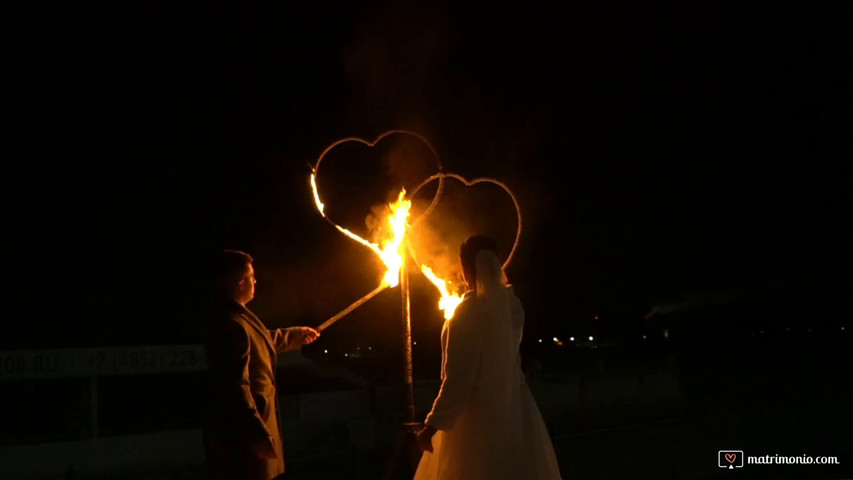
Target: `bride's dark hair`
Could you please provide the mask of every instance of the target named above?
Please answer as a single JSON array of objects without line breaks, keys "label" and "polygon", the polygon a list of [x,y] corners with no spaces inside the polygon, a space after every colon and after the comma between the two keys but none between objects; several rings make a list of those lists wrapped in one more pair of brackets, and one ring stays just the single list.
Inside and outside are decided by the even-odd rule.
[{"label": "bride's dark hair", "polygon": [[497,244],[493,239],[484,235],[474,235],[467,238],[460,247],[460,260],[463,270],[471,273],[475,273],[476,257],[478,252],[482,250],[492,250],[499,258],[500,256],[497,250]]}]

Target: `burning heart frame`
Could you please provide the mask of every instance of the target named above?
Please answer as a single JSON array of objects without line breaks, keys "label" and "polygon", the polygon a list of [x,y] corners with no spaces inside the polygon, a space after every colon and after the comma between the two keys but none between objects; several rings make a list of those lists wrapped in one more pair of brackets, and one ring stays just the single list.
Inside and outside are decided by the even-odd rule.
[{"label": "burning heart frame", "polygon": [[[413,190],[409,197],[413,199],[422,188],[431,183],[437,180],[441,183],[439,188],[444,189],[443,182],[449,178],[458,181],[467,187],[472,187],[478,184],[489,183],[497,186],[507,193],[512,201],[516,211],[517,227],[513,245],[503,264],[504,269],[509,265],[517,249],[522,231],[522,218],[521,209],[516,197],[510,189],[502,182],[496,179],[487,177],[480,177],[470,180],[460,175],[452,173],[438,173],[426,179]],[[437,201],[430,205],[428,210],[432,211],[439,202]],[[415,254],[410,245],[409,254],[416,260]],[[418,218],[423,220],[427,215],[427,211]]]},{"label": "burning heart frame", "polygon": [[[369,248],[381,258],[388,268],[384,280],[377,288],[322,324],[318,328],[323,330],[389,286],[396,286],[399,280],[405,281],[404,298],[408,299],[408,281],[401,271],[405,263],[403,255],[398,251],[405,239],[406,231],[417,227],[419,223],[426,219],[438,204],[447,179],[451,179],[461,182],[464,186],[469,187],[484,183],[496,185],[508,194],[516,211],[517,227],[512,249],[503,264],[503,269],[508,266],[517,249],[522,229],[522,218],[520,206],[514,194],[504,183],[492,178],[482,177],[469,180],[457,174],[443,172],[441,161],[431,143],[420,134],[405,130],[388,130],[371,141],[356,137],[343,138],[331,144],[321,153],[312,169],[310,180],[316,205],[323,218],[343,234]],[[428,146],[438,167],[438,172],[423,181],[405,199],[405,188],[401,191],[397,201],[389,206],[391,211],[389,218],[394,234],[394,239],[383,246],[370,242],[332,221],[325,213],[324,206],[317,187],[317,180],[320,165],[327,154],[335,148],[345,143],[356,142],[372,148],[387,137],[396,134],[411,135]],[[445,312],[445,318],[449,319],[462,299],[457,293],[448,291],[448,282],[436,276],[430,267],[417,261],[411,242],[407,242],[409,256],[416,264],[420,264],[422,273],[436,286],[441,294],[439,308]],[[413,222],[409,223],[408,218],[412,200],[425,186],[438,180],[438,185],[432,200],[422,214]]]},{"label": "burning heart frame", "polygon": [[[399,129],[385,131],[372,141],[368,141],[358,137],[349,137],[337,140],[324,149],[312,167],[311,184],[316,206],[323,217],[338,230],[343,230],[343,227],[339,225],[329,218],[325,213],[325,209],[316,184],[316,180],[319,176],[319,169],[322,162],[329,153],[337,147],[343,144],[352,142],[362,144],[368,147],[374,147],[386,138],[392,135],[408,135],[416,138],[422,142],[428,147],[432,154],[437,166],[438,175],[442,173],[443,167],[440,158],[432,144],[423,136],[415,132]],[[443,190],[443,180],[441,180],[432,201],[426,210],[410,225],[415,225],[428,216],[437,204]]]}]

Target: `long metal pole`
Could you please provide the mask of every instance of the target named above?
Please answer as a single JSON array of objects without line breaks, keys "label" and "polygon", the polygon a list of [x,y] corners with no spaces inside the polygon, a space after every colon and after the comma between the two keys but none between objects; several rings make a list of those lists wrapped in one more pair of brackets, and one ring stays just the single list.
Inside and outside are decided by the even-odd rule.
[{"label": "long metal pole", "polygon": [[404,472],[402,476],[410,478],[414,475],[420,458],[420,453],[417,448],[415,439],[419,426],[415,421],[414,387],[413,382],[412,359],[411,316],[408,264],[408,247],[404,245],[402,249],[403,262],[400,272],[400,281],[402,305],[403,341],[403,350],[404,354],[403,371],[406,394],[406,417],[396,441],[394,451],[382,480],[390,480],[394,478],[400,478],[400,471]]},{"label": "long metal pole", "polygon": [[406,389],[407,409],[407,423],[415,423],[415,411],[413,381],[412,352],[411,319],[409,277],[407,265],[407,249],[403,248],[404,252],[402,266],[400,272],[400,282],[402,302],[403,335],[404,365],[404,380]]}]

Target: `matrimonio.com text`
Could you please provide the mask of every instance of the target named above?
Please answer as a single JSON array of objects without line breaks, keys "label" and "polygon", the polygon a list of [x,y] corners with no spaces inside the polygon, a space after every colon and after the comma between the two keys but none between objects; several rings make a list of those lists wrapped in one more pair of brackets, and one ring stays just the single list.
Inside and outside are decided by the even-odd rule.
[{"label": "matrimonio.com text", "polygon": [[781,455],[777,454],[769,455],[745,455],[742,450],[720,450],[718,453],[718,467],[722,468],[733,469],[743,468],[746,465],[804,465],[827,466],[834,466],[841,465],[837,456],[814,456],[805,454],[797,455]]},{"label": "matrimonio.com text", "polygon": [[811,456],[807,455],[795,456],[781,456],[777,454],[775,455],[753,456],[747,456],[747,464],[771,464],[775,465],[788,464],[819,465],[839,465],[838,458],[833,456]]}]

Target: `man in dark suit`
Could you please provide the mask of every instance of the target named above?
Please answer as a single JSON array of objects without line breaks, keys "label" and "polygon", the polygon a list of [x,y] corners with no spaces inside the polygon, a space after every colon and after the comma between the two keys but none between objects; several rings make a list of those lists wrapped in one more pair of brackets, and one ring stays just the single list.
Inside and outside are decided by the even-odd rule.
[{"label": "man in dark suit", "polygon": [[208,367],[210,394],[204,438],[208,462],[219,480],[270,480],[281,475],[285,470],[280,428],[280,419],[275,378],[277,353],[298,348],[319,338],[319,332],[309,327],[297,327],[269,330],[245,305],[253,299],[256,281],[254,276],[253,257],[243,252],[228,250],[219,253],[213,260],[210,274],[214,294],[207,317],[205,344]]}]

